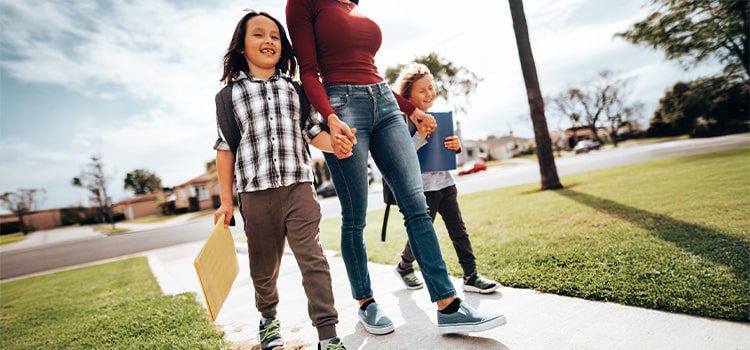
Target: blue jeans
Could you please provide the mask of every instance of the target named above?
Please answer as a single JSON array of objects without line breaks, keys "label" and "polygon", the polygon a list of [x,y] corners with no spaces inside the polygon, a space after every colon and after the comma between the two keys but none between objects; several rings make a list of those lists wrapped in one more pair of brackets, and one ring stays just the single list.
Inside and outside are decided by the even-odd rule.
[{"label": "blue jeans", "polygon": [[420,267],[432,301],[441,300],[456,294],[447,272],[427,206],[416,151],[394,96],[386,82],[362,86],[344,85],[327,86],[326,90],[331,104],[339,118],[357,131],[356,135],[358,142],[353,149],[353,156],[339,161],[334,155],[325,153],[325,158],[331,173],[342,209],[341,248],[354,299],[361,300],[373,296],[367,264],[367,256],[363,233],[365,227],[368,198],[368,150],[393,191],[405,220],[408,237],[415,257]]}]

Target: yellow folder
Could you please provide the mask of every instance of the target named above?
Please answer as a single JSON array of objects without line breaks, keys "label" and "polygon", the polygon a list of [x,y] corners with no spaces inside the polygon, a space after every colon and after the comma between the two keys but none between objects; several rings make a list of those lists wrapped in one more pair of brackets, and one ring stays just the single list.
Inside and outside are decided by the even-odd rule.
[{"label": "yellow folder", "polygon": [[229,229],[224,227],[224,215],[218,221],[212,232],[196,258],[194,264],[205,298],[211,318],[215,321],[222,306],[227,297],[239,270],[238,262],[233,238]]}]

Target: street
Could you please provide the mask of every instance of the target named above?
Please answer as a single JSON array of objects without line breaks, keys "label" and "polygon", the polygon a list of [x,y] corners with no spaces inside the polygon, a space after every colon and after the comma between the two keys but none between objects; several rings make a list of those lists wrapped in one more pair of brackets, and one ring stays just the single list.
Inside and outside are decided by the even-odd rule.
[{"label": "street", "polygon": [[[211,216],[205,216],[177,226],[105,237],[95,237],[16,250],[0,253],[0,279],[4,279],[59,268],[91,262],[204,239],[208,236],[212,227]],[[742,148],[750,150],[750,133],[705,139],[690,139],[659,143],[624,147],[557,159],[556,163],[559,177],[601,169],[653,160]],[[522,165],[493,167],[482,173],[456,178],[459,194],[463,194],[539,181],[538,165],[534,162]],[[320,200],[323,217],[328,218],[339,215],[340,207],[336,196]],[[369,194],[369,210],[383,208],[382,193],[375,191]],[[243,226],[240,219],[235,232]]]}]

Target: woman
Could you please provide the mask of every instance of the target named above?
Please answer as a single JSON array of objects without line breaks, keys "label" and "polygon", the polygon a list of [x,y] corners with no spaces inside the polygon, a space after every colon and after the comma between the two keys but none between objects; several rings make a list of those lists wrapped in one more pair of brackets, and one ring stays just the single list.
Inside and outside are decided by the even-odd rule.
[{"label": "woman", "polygon": [[[457,333],[481,331],[497,327],[506,322],[503,314],[484,315],[457,298],[438,245],[437,238],[427,209],[417,157],[401,115],[401,110],[426,134],[431,133],[435,125],[434,119],[393,93],[380,76],[374,63],[374,58],[382,39],[380,28],[371,20],[360,13],[356,4],[347,0],[288,0],[286,9],[287,21],[294,49],[300,63],[301,77],[308,99],[326,120],[332,136],[345,134],[356,143],[351,157],[341,160],[332,155],[325,155],[342,208],[342,228],[341,247],[353,295],[360,303],[359,320],[367,331],[374,334],[385,334],[394,330],[393,324],[374,300],[367,265],[367,258],[363,235],[366,218],[368,189],[367,163],[369,151],[393,191],[405,220],[408,235],[415,257],[421,268],[431,299],[438,307],[438,328],[443,333]],[[350,126],[357,129],[356,139],[351,132]]]}]

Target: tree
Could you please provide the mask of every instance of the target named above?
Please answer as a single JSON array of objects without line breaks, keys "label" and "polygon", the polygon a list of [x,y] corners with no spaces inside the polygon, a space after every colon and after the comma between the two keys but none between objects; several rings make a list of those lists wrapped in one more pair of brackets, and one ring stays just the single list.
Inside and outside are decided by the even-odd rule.
[{"label": "tree", "polygon": [[509,0],[510,9],[520,62],[526,87],[528,100],[535,136],[537,156],[540,168],[542,190],[562,188],[557,172],[548,129],[544,112],[544,103],[537,76],[535,64],[530,44],[522,0]]},{"label": "tree", "polygon": [[215,158],[208,161],[205,163],[205,167],[206,171],[208,173],[215,171],[216,171],[216,160]]},{"label": "tree", "polygon": [[598,133],[598,128],[606,124],[609,126],[611,140],[616,147],[618,138],[617,131],[622,123],[637,116],[643,105],[638,102],[629,105],[626,100],[626,93],[632,79],[617,79],[611,71],[602,71],[593,79],[579,86],[570,87],[553,98],[554,104],[553,112],[568,117],[574,127],[581,125],[589,129],[596,140],[601,142]]},{"label": "tree", "polygon": [[679,61],[685,69],[712,58],[716,59],[725,65],[725,71],[729,76],[741,77],[747,81],[750,77],[748,42],[750,35],[750,3],[746,0],[725,0],[719,1],[697,0],[652,0],[651,4],[655,7],[654,12],[641,21],[636,23],[628,30],[616,35],[636,44],[646,44],[656,49],[664,50],[667,59]]},{"label": "tree", "polygon": [[137,169],[127,174],[124,180],[124,190],[132,189],[136,195],[138,195],[161,190],[162,186],[162,181],[156,174],[144,169]]},{"label": "tree", "polygon": [[99,214],[107,219],[111,224],[114,230],[115,224],[112,219],[111,206],[111,199],[107,193],[107,184],[109,180],[104,171],[104,165],[99,155],[93,155],[90,162],[82,172],[81,175],[72,179],[72,185],[77,187],[86,188],[90,193],[90,199],[98,208]]},{"label": "tree", "polygon": [[7,192],[0,195],[0,200],[2,203],[3,207],[12,212],[18,217],[19,227],[24,234],[26,234],[30,231],[30,227],[26,225],[23,219],[25,215],[37,209],[46,198],[46,191],[43,189],[20,189],[15,192]]},{"label": "tree", "polygon": [[688,133],[692,136],[711,136],[730,133],[748,131],[748,120],[750,100],[750,83],[743,82],[719,76],[720,77],[703,78],[688,82],[678,82],[670,89],[665,92],[650,122],[648,133],[653,136],[661,136],[676,135]]},{"label": "tree", "polygon": [[[426,55],[415,58],[414,62],[423,64],[428,67],[434,78],[436,95],[451,103],[458,112],[465,112],[469,104],[468,97],[475,92],[478,85],[483,79],[463,66],[458,66],[449,60],[439,56],[437,53],[432,52]],[[387,67],[385,74],[385,79],[391,84],[395,83],[401,71],[407,65],[403,64],[399,64],[394,67]]]}]

